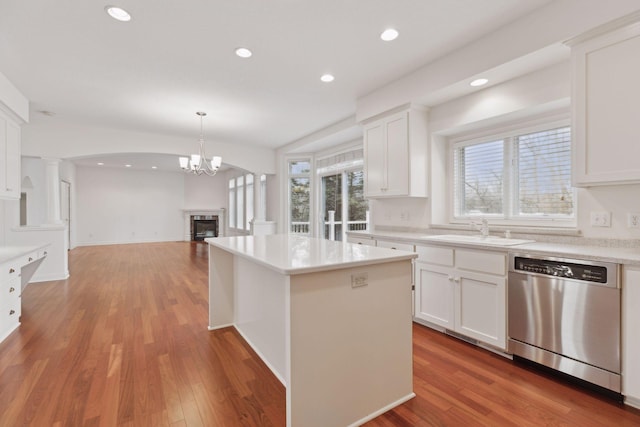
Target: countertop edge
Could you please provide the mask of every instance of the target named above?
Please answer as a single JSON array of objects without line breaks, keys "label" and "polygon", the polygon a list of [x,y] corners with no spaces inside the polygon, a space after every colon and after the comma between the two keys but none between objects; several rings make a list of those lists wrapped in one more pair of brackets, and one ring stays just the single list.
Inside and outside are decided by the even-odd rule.
[{"label": "countertop edge", "polygon": [[350,231],[346,234],[356,237],[390,239],[407,243],[414,243],[470,249],[488,250],[509,253],[522,253],[534,255],[550,255],[568,258],[575,258],[596,261],[610,262],[637,267],[640,266],[640,248],[617,248],[586,245],[578,245],[544,242],[539,241],[517,245],[505,246],[470,244],[462,242],[452,242],[434,241],[422,238],[418,234],[403,232],[396,233],[388,231],[377,232],[365,231]]},{"label": "countertop edge", "polygon": [[379,258],[362,260],[348,261],[330,264],[323,264],[300,267],[284,268],[265,261],[264,259],[258,258],[244,252],[236,250],[227,246],[218,243],[213,239],[204,239],[208,244],[237,256],[244,258],[264,267],[268,268],[282,275],[295,275],[334,270],[377,264],[407,260],[411,260],[418,257],[418,254],[404,251],[396,251],[389,249],[395,253],[383,258]]}]

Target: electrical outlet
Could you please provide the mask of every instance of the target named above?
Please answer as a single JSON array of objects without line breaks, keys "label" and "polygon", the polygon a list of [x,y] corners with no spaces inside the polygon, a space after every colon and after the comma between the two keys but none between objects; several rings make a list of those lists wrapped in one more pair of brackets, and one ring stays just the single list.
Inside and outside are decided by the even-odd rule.
[{"label": "electrical outlet", "polygon": [[630,228],[640,228],[640,213],[628,213],[627,216],[627,227]]},{"label": "electrical outlet", "polygon": [[360,287],[368,285],[368,273],[365,272],[361,273],[351,274],[351,282],[352,288]]},{"label": "electrical outlet", "polygon": [[611,212],[602,211],[598,212],[593,211],[591,214],[591,226],[596,227],[611,227]]}]

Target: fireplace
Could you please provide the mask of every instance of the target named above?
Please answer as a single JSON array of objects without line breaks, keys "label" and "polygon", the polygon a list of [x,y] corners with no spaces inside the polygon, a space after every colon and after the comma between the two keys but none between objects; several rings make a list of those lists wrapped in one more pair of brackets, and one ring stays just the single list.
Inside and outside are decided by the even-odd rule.
[{"label": "fireplace", "polygon": [[[182,209],[184,221],[184,241],[192,241],[196,240],[200,241],[206,238],[213,237],[223,237],[226,235],[225,208],[219,209]],[[198,225],[194,227],[196,220]]]},{"label": "fireplace", "polygon": [[219,233],[218,215],[191,215],[191,225],[190,230],[191,240],[196,241],[200,241],[210,237],[218,237]]}]

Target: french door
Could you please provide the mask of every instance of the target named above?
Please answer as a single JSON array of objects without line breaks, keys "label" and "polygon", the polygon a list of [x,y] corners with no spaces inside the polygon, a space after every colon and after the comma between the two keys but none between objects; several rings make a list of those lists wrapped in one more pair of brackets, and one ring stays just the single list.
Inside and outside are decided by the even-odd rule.
[{"label": "french door", "polygon": [[356,169],[321,176],[321,211],[320,216],[321,220],[320,229],[321,236],[330,240],[342,241],[346,240],[346,232],[356,230],[367,230],[369,219],[368,201],[364,196],[364,177],[362,169]]}]

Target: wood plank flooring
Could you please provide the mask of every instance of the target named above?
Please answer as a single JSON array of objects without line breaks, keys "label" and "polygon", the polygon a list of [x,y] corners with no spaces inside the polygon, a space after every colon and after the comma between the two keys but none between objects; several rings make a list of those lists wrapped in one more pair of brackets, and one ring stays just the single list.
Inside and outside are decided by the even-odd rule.
[{"label": "wood plank flooring", "polygon": [[[207,332],[208,309],[207,276],[207,244],[174,242],[75,248],[70,254],[70,280],[28,285],[23,295],[22,326],[0,345],[0,426],[285,426],[285,389],[233,328]],[[640,426],[640,412],[537,371],[529,370],[504,358],[418,325],[414,325],[414,387],[417,397],[366,424],[370,426]]]}]

